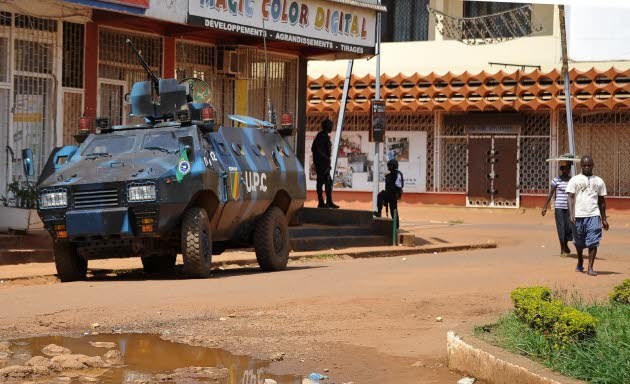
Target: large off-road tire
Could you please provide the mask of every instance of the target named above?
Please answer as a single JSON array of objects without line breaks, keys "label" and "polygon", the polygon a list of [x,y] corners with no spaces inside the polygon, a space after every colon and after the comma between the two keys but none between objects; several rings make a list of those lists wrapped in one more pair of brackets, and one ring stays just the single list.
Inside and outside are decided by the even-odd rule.
[{"label": "large off-road tire", "polygon": [[287,265],[289,257],[289,233],[287,220],[282,210],[278,207],[272,206],[267,209],[257,224],[254,234],[254,244],[257,261],[262,270],[267,271],[275,271],[284,270]]},{"label": "large off-road tire", "polygon": [[63,282],[70,282],[74,281],[85,280],[87,272],[87,260],[80,256],[77,252],[76,246],[74,244],[65,242],[56,242],[53,247],[55,263],[58,278]]},{"label": "large off-road tire", "polygon": [[189,277],[200,278],[208,277],[210,273],[212,254],[212,242],[210,225],[206,211],[203,208],[191,207],[184,212],[182,224],[181,244],[184,266],[184,271]]},{"label": "large off-road tire", "polygon": [[153,255],[146,257],[141,258],[143,266],[144,272],[149,274],[154,273],[170,273],[174,271],[176,260],[177,255],[174,253],[170,254]]}]

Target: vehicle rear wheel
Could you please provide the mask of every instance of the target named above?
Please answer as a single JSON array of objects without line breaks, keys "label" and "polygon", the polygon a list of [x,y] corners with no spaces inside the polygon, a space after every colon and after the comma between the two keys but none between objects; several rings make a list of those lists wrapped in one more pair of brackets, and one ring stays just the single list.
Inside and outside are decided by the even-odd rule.
[{"label": "vehicle rear wheel", "polygon": [[182,225],[181,244],[185,273],[190,277],[202,278],[210,276],[210,272],[212,253],[212,243],[210,226],[207,214],[203,208],[191,207],[184,212]]},{"label": "vehicle rear wheel", "polygon": [[87,260],[80,256],[77,252],[76,246],[74,244],[65,242],[56,242],[53,247],[55,263],[58,278],[63,282],[70,282],[74,281],[85,280],[87,272]]},{"label": "vehicle rear wheel", "polygon": [[289,236],[287,220],[282,210],[279,207],[271,206],[263,215],[256,227],[254,234],[254,246],[258,263],[262,270],[267,271],[277,271],[285,269],[287,265],[289,256]]},{"label": "vehicle rear wheel", "polygon": [[146,257],[141,258],[143,266],[144,272],[149,274],[154,273],[166,273],[173,272],[176,263],[176,259],[177,255],[174,253],[170,254],[163,254],[153,255]]}]

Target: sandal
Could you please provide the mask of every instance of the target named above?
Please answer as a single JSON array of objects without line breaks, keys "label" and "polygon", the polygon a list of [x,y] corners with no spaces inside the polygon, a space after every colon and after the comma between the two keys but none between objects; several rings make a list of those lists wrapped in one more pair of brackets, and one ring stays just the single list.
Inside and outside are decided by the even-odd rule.
[{"label": "sandal", "polygon": [[584,272],[584,267],[582,266],[577,266],[575,270],[577,272]]},{"label": "sandal", "polygon": [[589,269],[587,273],[587,275],[591,276],[595,276],[599,275],[594,271],[595,270]]}]

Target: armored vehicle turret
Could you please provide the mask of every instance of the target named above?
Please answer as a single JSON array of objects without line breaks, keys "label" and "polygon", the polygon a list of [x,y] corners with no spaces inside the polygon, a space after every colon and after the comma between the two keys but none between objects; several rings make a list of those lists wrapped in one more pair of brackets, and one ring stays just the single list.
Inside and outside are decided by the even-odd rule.
[{"label": "armored vehicle turret", "polygon": [[129,96],[132,116],[145,118],[145,124],[130,126],[112,126],[108,117],[96,119],[93,132],[84,137],[80,146],[65,146],[53,150],[38,181],[38,213],[54,241],[54,257],[59,278],[63,281],[81,280],[86,276],[88,260],[105,258],[140,257],[146,272],[164,272],[174,269],[178,252],[183,255],[185,273],[192,278],[209,276],[212,257],[229,248],[254,247],[260,268],[267,271],[283,270],[287,265],[289,252],[288,221],[303,204],[306,194],[304,168],[283,136],[291,132],[291,122],[285,121],[282,129],[276,129],[274,124],[246,116],[231,116],[236,127],[219,126],[214,123],[214,107],[195,96],[208,85],[197,79],[158,79],[138,54],[152,81],[135,83]]}]

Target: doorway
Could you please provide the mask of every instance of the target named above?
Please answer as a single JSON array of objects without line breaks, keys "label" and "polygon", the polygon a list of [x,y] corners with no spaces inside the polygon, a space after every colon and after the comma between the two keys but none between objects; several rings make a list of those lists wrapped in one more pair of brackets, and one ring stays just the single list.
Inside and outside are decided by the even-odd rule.
[{"label": "doorway", "polygon": [[486,136],[468,136],[467,198],[466,206],[473,207],[519,208],[519,190],[518,186],[519,164],[519,158],[518,135],[488,135]]}]

